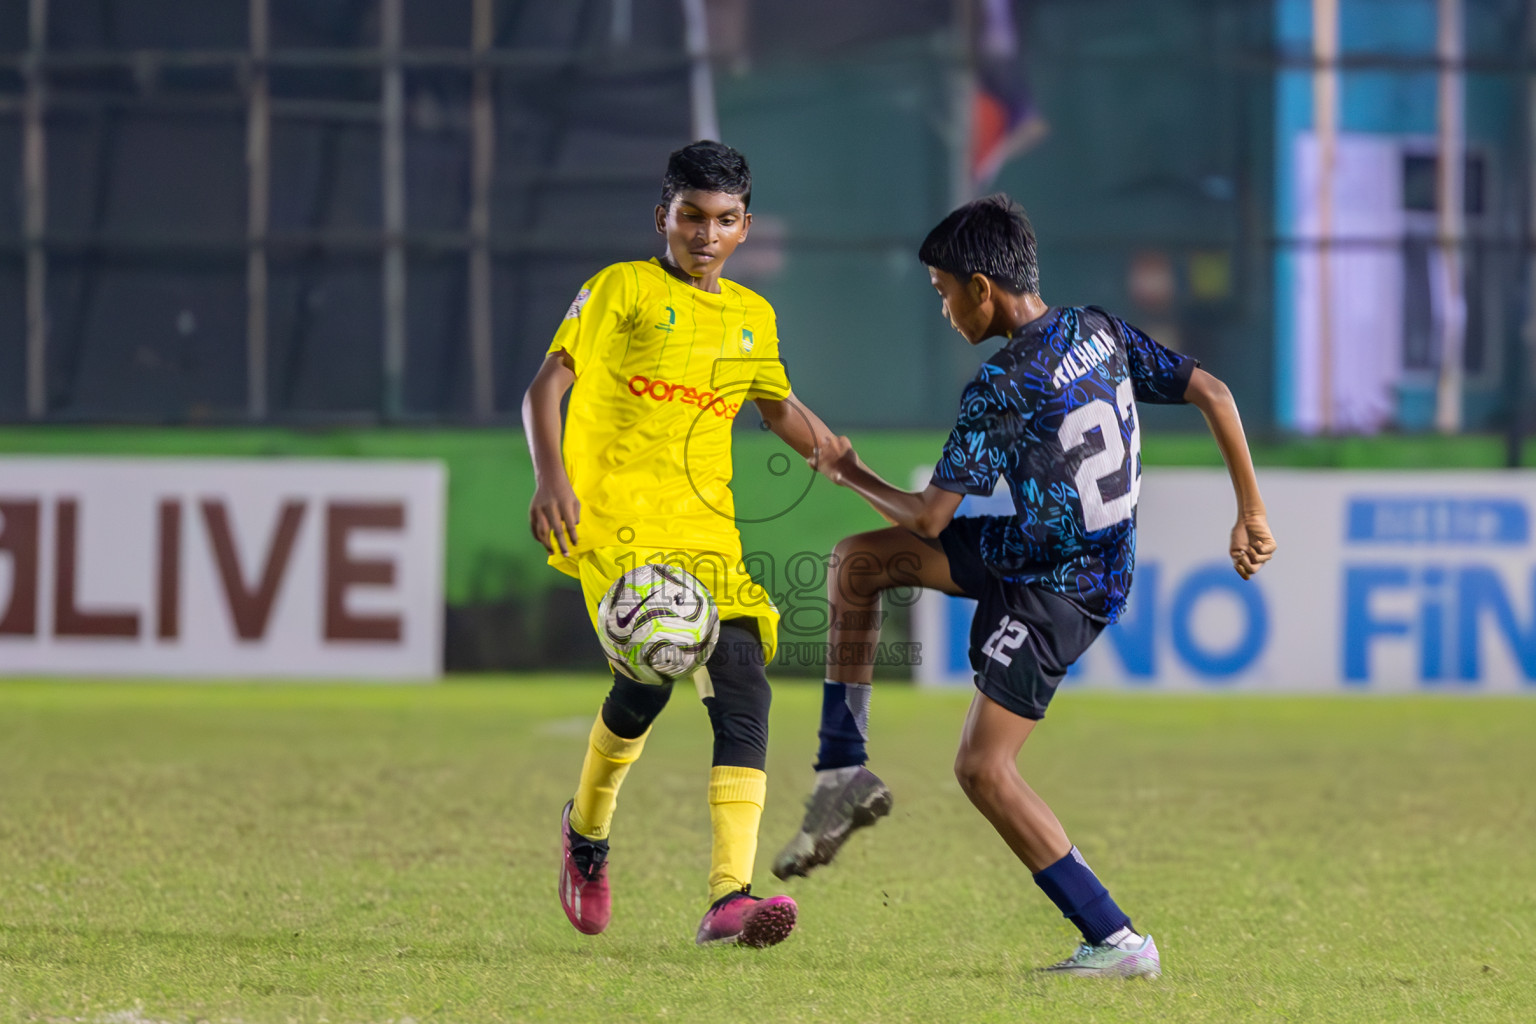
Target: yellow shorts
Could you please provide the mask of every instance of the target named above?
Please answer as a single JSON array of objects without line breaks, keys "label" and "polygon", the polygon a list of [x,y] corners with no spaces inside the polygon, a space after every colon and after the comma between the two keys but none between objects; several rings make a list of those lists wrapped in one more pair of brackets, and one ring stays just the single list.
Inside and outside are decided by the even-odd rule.
[{"label": "yellow shorts", "polygon": [[767,591],[750,576],[741,560],[732,565],[719,553],[672,551],[663,553],[635,548],[615,546],[598,548],[573,556],[577,573],[569,573],[569,560],[558,567],[579,579],[594,629],[598,629],[598,607],[604,595],[620,575],[648,562],[679,566],[697,577],[709,591],[717,607],[720,619],[747,618],[755,621],[764,650],[764,664],[771,662],[776,652],[779,612]]}]

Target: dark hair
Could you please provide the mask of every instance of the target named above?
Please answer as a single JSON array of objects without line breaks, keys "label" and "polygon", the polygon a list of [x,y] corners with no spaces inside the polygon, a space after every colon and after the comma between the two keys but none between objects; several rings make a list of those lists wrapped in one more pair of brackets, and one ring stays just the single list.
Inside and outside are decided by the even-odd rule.
[{"label": "dark hair", "polygon": [[1034,232],[1024,209],[1007,195],[999,193],[975,200],[954,210],[927,235],[919,250],[919,257],[923,264],[949,273],[964,282],[976,273],[982,273],[1013,294],[1039,293],[1039,271]]},{"label": "dark hair", "polygon": [[751,174],[745,157],[737,150],[716,141],[705,140],[692,143],[670,154],[661,192],[661,205],[668,210],[677,194],[686,190],[725,193],[742,197],[744,207],[750,207],[751,189]]}]

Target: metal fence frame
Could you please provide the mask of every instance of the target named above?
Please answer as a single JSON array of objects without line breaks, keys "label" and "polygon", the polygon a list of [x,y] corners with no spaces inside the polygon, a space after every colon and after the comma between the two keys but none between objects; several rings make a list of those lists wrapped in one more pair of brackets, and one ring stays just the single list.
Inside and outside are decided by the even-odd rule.
[{"label": "metal fence frame", "polygon": [[[466,318],[473,418],[484,423],[496,419],[492,271],[495,256],[560,248],[549,239],[494,237],[491,225],[496,126],[494,78],[499,71],[556,71],[604,55],[496,47],[495,0],[471,0],[471,32],[463,47],[405,47],[402,36],[405,0],[379,0],[379,43],[372,48],[271,47],[270,0],[248,0],[249,37],[247,48],[52,52],[48,48],[50,0],[27,0],[27,50],[0,56],[0,69],[18,73],[25,87],[19,98],[0,97],[0,115],[19,115],[22,131],[22,250],[25,280],[26,411],[33,421],[48,418],[48,285],[50,253],[84,249],[223,251],[243,245],[246,267],[246,416],[254,422],[269,418],[268,349],[269,262],[273,251],[311,246],[381,254],[383,392],[378,405],[387,419],[402,416],[402,381],[408,344],[406,315],[407,253],[416,250],[463,253],[467,260]],[[194,235],[81,238],[48,232],[48,112],[104,104],[244,112],[246,125],[247,215],[243,241]],[[382,222],[377,230],[339,229],[273,233],[270,224],[272,123],[277,117],[377,124],[381,132]],[[405,72],[423,69],[454,69],[470,72],[470,202],[463,230],[413,231],[408,227],[405,171]],[[1320,34],[1312,55],[1271,53],[1264,66],[1277,70],[1310,68],[1318,75],[1320,113],[1333,110],[1338,74],[1354,69],[1435,72],[1440,77],[1442,117],[1453,113],[1463,72],[1509,72],[1526,74],[1532,140],[1536,132],[1536,21],[1532,18],[1523,56],[1515,61],[1468,57],[1457,38],[1448,38],[1434,57],[1340,52],[1335,38]],[[218,68],[233,70],[244,96],[108,96],[50,89],[50,72],[105,69]],[[718,137],[704,0],[679,0],[686,30],[676,53],[630,54],[630,66],[688,69],[695,137]],[[275,68],[378,71],[382,87],[377,101],[273,97],[269,84]],[[1473,242],[1454,220],[1442,226],[1438,241],[1453,257]],[[631,0],[612,0],[612,36],[627,37],[632,16]],[[1528,303],[1524,346],[1513,355],[1529,364],[1536,341],[1536,303]],[[955,46],[957,125],[964,114],[964,47]],[[1525,375],[1517,365],[1513,438],[1523,433],[1521,408]],[[954,39],[962,38],[971,0],[955,0]],[[1313,0],[1325,26],[1337,18],[1338,0]],[[1459,20],[1462,0],[1438,0],[1446,25]],[[953,132],[957,182],[964,169],[964,132]],[[1446,150],[1463,147],[1459,122],[1448,124]],[[1348,246],[1349,240],[1324,232],[1321,249]],[[581,173],[595,182],[618,172],[599,169]],[[1449,176],[1440,186],[1444,195],[1456,195],[1458,183]],[[1529,225],[1536,225],[1536,201],[1528,201]],[[1304,240],[1276,238],[1278,245],[1311,244]],[[1452,218],[1458,203],[1440,203]],[[1536,161],[1527,160],[1526,173],[1536,175]],[[1441,166],[1454,170],[1460,162],[1442,159]],[[1531,288],[1536,294],[1536,264],[1533,259]],[[1227,58],[1242,66],[1252,55]],[[1518,243],[1529,255],[1532,240]]]},{"label": "metal fence frame", "polygon": [[[602,59],[602,54],[495,47],[495,0],[471,0],[471,33],[463,48],[403,46],[404,0],[379,0],[380,44],[373,48],[273,48],[269,0],[248,0],[249,48],[49,52],[50,0],[28,0],[27,50],[0,58],[0,70],[18,71],[25,85],[19,102],[0,97],[0,115],[19,114],[22,122],[22,189],[25,292],[27,417],[37,421],[47,418],[48,315],[46,302],[50,252],[87,248],[225,250],[239,241],[185,234],[127,239],[73,238],[48,233],[48,155],[46,121],[49,110],[121,105],[237,112],[243,108],[246,121],[247,221],[245,229],[247,417],[254,422],[268,419],[268,266],[272,249],[311,246],[381,253],[383,391],[379,406],[387,420],[401,417],[407,345],[407,250],[459,251],[468,257],[467,342],[474,375],[471,396],[474,420],[495,420],[492,256],[546,247],[541,240],[493,238],[491,202],[495,172],[495,74],[499,71],[555,70]],[[378,231],[349,229],[275,233],[270,230],[272,124],[276,117],[378,124],[381,131],[382,222]],[[470,71],[470,202],[463,231],[413,231],[408,228],[405,171],[405,73],[421,69]],[[214,68],[233,70],[245,96],[132,96],[50,92],[49,72],[115,69]],[[680,0],[687,32],[676,53],[630,53],[626,67],[688,69],[697,137],[719,137],[702,0]],[[273,68],[377,70],[381,77],[380,101],[274,98],[269,84]],[[620,0],[613,6],[616,39],[630,1]]]}]

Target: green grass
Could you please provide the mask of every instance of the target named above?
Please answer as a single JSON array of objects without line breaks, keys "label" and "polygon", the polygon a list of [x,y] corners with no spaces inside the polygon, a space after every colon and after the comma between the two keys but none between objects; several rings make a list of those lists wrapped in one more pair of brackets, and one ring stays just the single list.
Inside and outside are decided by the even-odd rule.
[{"label": "green grass", "polygon": [[[556,1021],[1511,1021],[1536,1019],[1536,858],[1536,700],[1158,697],[1066,693],[1021,760],[1115,895],[1164,948],[1166,976],[1150,984],[1035,977],[1030,968],[1068,953],[1074,935],[959,792],[948,768],[967,697],[887,686],[875,697],[873,760],[898,795],[893,818],[849,844],[838,864],[787,888],[801,901],[801,927],[784,945],[768,951],[694,948],[707,858],[707,720],[692,695],[677,694],[625,789],[614,841],[615,922],[603,937],[579,937],[565,921],[554,894],[558,809],[572,785],[602,685],[595,676],[418,688],[190,686],[25,682],[0,685],[0,1021]],[[758,888],[779,892],[766,863],[793,826],[808,777],[819,689],[785,684],[777,694]]]}]

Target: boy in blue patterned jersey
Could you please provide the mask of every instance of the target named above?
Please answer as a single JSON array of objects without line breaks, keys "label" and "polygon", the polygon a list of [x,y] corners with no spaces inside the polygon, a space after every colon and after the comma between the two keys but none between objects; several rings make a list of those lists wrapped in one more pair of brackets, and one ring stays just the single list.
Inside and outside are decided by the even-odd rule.
[{"label": "boy in blue patterned jersey", "polygon": [[[977,690],[963,728],[954,770],[962,788],[1084,938],[1072,957],[1045,969],[1075,975],[1158,976],[1161,958],[1150,935],[1139,934],[1079,853],[1048,806],[1020,777],[1016,759],[1070,666],[1124,607],[1131,581],[1141,463],[1137,402],[1194,404],[1203,414],[1228,467],[1238,507],[1228,549],[1236,571],[1246,581],[1276,550],[1238,414],[1228,388],[1197,364],[1096,307],[1049,307],[1040,299],[1034,233],[1021,207],[998,194],[955,210],[931,232],[919,250],[949,321],[970,345],[998,335],[1009,339],[963,391],[959,416],[925,491],[899,491],[866,468],[844,438],[821,457],[821,472],[861,495],[894,526],[847,538],[836,547],[829,574],[830,647],[815,784],[801,829],[775,860],[774,873],[784,879],[830,861],[851,832],[889,812],[892,794],[864,764],[870,689],[883,590],[917,585],[977,600],[969,651]],[[1014,515],[953,518],[964,495],[991,495],[1000,476],[1008,481],[1015,507]]]}]

